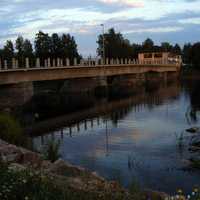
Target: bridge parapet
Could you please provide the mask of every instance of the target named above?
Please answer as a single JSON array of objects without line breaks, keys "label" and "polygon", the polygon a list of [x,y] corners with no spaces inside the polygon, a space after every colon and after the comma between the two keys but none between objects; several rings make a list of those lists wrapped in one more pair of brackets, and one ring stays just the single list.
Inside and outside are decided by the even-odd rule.
[{"label": "bridge parapet", "polygon": [[25,58],[25,62],[19,66],[19,62],[16,58],[12,58],[10,62],[10,60],[1,60],[0,58],[0,72],[11,71],[26,70],[41,69],[45,68],[46,69],[61,68],[65,68],[70,67],[68,68],[75,67],[97,67],[102,66],[106,67],[113,66],[128,66],[126,65],[136,66],[140,65],[142,66],[146,65],[153,66],[160,66],[165,65],[181,67],[181,63],[177,62],[171,62],[166,60],[162,61],[142,61],[142,62],[137,59],[119,58],[115,59],[111,58],[112,59],[106,58],[105,61],[102,59],[83,59],[79,60],[75,57],[72,62],[69,58],[63,59],[60,58],[54,59],[49,58],[45,59],[36,58],[34,61],[29,59],[30,58]]}]

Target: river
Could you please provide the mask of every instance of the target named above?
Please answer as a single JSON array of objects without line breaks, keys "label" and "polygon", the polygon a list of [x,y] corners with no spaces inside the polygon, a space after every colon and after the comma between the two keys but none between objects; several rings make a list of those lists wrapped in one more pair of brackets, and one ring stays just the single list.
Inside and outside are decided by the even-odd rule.
[{"label": "river", "polygon": [[[114,95],[109,95],[102,98],[91,98],[78,97],[65,100],[65,94],[62,94],[62,105],[57,102],[56,94],[48,95],[47,101],[43,96],[43,103],[38,104],[39,98],[33,98],[30,105],[26,105],[23,109],[21,107],[17,109],[20,117],[26,119],[24,123],[31,123],[31,128],[27,129],[32,133],[34,146],[39,150],[50,140],[58,140],[61,142],[60,151],[61,157],[65,160],[93,171],[97,172],[102,176],[110,180],[117,180],[127,188],[132,184],[136,184],[143,188],[148,188],[174,194],[179,188],[183,189],[186,193],[191,192],[193,187],[200,184],[200,170],[191,169],[188,159],[199,156],[199,153],[189,151],[189,145],[193,137],[191,133],[186,132],[186,129],[193,127],[200,126],[200,98],[199,91],[200,81],[195,81],[174,82],[167,84],[162,84],[152,87],[147,87],[134,94],[124,95],[117,97]],[[178,145],[179,139],[177,138],[182,138],[181,145]]]}]

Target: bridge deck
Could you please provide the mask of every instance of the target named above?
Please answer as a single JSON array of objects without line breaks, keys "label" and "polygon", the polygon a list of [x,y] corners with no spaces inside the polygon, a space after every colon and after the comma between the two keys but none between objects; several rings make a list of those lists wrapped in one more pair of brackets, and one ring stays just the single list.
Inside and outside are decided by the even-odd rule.
[{"label": "bridge deck", "polygon": [[108,65],[86,66],[79,66],[57,67],[51,67],[29,68],[24,68],[0,70],[0,85],[10,84],[14,84],[22,82],[38,81],[53,80],[69,79],[76,78],[85,78],[105,76],[113,76],[130,74],[134,74],[152,72],[156,72],[160,73],[165,72],[176,72],[180,70],[180,65],[170,64],[128,64],[124,65]]}]

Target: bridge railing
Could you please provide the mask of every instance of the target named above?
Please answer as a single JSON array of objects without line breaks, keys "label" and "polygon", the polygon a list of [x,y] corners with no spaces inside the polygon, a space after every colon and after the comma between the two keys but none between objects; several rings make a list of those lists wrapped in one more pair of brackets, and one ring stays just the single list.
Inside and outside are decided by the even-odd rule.
[{"label": "bridge railing", "polygon": [[22,62],[20,63],[18,62],[20,61],[15,58],[13,58],[9,60],[1,60],[0,58],[0,71],[23,69],[27,70],[32,69],[49,68],[49,69],[53,68],[72,67],[90,67],[107,66],[105,67],[120,65],[126,65],[124,66],[131,65],[135,66],[142,65],[151,65],[149,66],[156,65],[174,65],[179,66],[181,63],[178,61],[173,61],[173,62],[168,60],[146,61],[140,61],[137,59],[120,58],[114,59],[110,59],[106,58],[105,61],[102,59],[83,59],[79,60],[75,57],[72,61],[68,58],[64,59],[59,58],[55,59],[49,59],[51,58],[44,59],[36,58],[34,61],[27,58]]}]

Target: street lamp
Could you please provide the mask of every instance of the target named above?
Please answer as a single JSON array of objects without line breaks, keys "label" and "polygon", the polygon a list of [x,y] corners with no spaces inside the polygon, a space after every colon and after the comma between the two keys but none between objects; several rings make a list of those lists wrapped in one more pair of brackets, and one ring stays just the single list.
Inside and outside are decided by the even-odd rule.
[{"label": "street lamp", "polygon": [[101,24],[102,28],[103,40],[103,63],[105,66],[105,38],[104,33],[105,35],[105,29],[104,24]]}]

